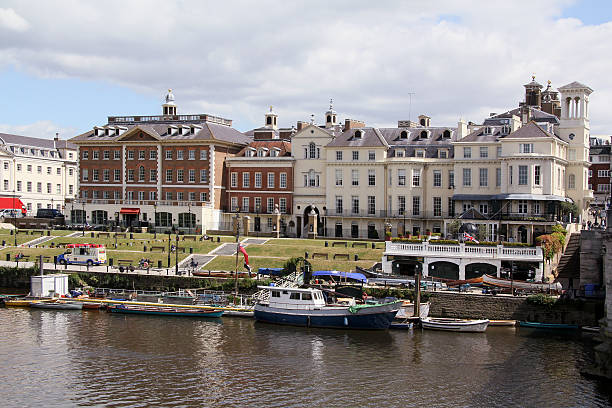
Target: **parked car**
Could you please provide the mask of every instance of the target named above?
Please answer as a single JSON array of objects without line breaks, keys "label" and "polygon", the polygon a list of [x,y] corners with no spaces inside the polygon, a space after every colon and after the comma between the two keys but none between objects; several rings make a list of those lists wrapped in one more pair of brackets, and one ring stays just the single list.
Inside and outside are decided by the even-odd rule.
[{"label": "parked car", "polygon": [[42,208],[37,210],[36,218],[64,218],[64,216],[59,210],[55,209],[46,209]]},{"label": "parked car", "polygon": [[18,217],[22,214],[17,210],[11,209],[4,209],[0,211],[0,217],[5,218],[13,218]]}]

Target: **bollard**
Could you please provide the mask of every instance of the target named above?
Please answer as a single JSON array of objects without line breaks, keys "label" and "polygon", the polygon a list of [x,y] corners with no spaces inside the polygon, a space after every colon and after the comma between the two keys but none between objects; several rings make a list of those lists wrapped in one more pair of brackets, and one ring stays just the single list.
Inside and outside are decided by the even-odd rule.
[{"label": "bollard", "polygon": [[143,247],[143,252],[147,252],[147,247],[145,244]]},{"label": "bollard", "polygon": [[372,243],[371,246],[372,249],[375,249],[376,245],[375,243]]},{"label": "bollard", "polygon": [[133,239],[134,238],[133,233],[130,233],[130,239]]},{"label": "bollard", "polygon": [[354,256],[354,260],[357,261],[359,260],[358,254],[355,254]]},{"label": "bollard", "polygon": [[8,235],[13,235],[13,230],[10,230],[10,234]]},{"label": "bollard", "polygon": [[114,260],[113,258],[109,258],[109,262],[108,262],[111,267],[114,265]]},{"label": "bollard", "polygon": [[95,237],[95,233],[93,232],[90,233],[91,238],[94,238]]},{"label": "bollard", "polygon": [[2,246],[6,246],[6,242],[4,239],[2,242]]},{"label": "bollard", "polygon": [[220,237],[217,237],[217,243],[220,243]]},{"label": "bollard", "polygon": [[307,252],[305,252],[305,254],[304,258],[307,259],[308,259],[309,253]]},{"label": "bollard", "polygon": [[49,230],[47,230],[47,236],[50,236],[51,235]]},{"label": "bollard", "polygon": [[193,254],[193,247],[190,247],[189,249],[189,253],[192,254]]},{"label": "bollard", "polygon": [[160,260],[157,261],[157,266],[158,268],[162,268],[162,261]]},{"label": "bollard", "polygon": [[6,256],[6,261],[10,261],[11,259],[10,260],[11,256],[10,253],[7,253]]},{"label": "bollard", "polygon": [[328,241],[325,241],[325,247],[328,247],[329,243],[328,245]]}]

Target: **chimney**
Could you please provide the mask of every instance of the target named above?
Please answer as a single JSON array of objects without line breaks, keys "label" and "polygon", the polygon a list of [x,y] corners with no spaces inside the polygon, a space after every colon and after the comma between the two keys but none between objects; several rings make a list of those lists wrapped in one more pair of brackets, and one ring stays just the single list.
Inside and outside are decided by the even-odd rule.
[{"label": "chimney", "polygon": [[522,125],[521,118],[515,115],[512,115],[510,122],[511,122],[511,132],[513,132],[520,128]]},{"label": "chimney", "polygon": [[59,140],[59,134],[60,133],[56,132],[55,136],[53,140],[54,140],[54,149],[58,148],[57,147],[57,143]]},{"label": "chimney", "polygon": [[365,127],[365,123],[362,121],[355,120],[351,119],[346,119],[345,122],[344,131],[350,130],[356,128],[360,128]]},{"label": "chimney", "polygon": [[298,121],[297,124],[297,131],[299,131],[308,126],[308,123],[303,121]]},{"label": "chimney", "polygon": [[468,135],[468,127],[466,122],[462,119],[461,118],[458,122],[457,130],[456,135],[456,140],[458,140]]}]

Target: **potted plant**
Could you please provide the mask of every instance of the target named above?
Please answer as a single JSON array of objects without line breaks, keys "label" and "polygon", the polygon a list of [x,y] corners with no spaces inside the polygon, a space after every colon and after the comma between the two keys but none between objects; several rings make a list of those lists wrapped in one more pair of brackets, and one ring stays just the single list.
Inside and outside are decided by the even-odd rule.
[{"label": "potted plant", "polygon": [[391,231],[386,231],[385,234],[385,240],[387,241],[391,241],[392,234]]}]

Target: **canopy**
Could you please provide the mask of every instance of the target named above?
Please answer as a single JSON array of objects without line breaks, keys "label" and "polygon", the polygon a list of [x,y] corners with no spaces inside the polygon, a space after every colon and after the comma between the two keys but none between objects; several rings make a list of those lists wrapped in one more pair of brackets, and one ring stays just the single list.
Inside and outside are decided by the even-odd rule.
[{"label": "canopy", "polygon": [[282,274],[283,268],[259,268],[258,270],[258,274],[265,275],[278,276]]},{"label": "canopy", "polygon": [[365,283],[368,282],[366,276],[360,273],[355,273],[335,271],[316,271],[312,273],[312,277],[322,276],[326,276],[333,277],[350,279],[358,281]]},{"label": "canopy", "polygon": [[0,209],[11,209],[20,210],[24,207],[25,207],[21,200],[19,198],[15,197],[0,197]]},{"label": "canopy", "polygon": [[121,208],[120,211],[121,214],[132,214],[136,215],[140,214],[140,208]]}]

